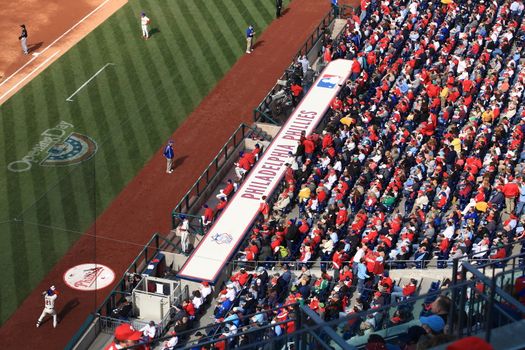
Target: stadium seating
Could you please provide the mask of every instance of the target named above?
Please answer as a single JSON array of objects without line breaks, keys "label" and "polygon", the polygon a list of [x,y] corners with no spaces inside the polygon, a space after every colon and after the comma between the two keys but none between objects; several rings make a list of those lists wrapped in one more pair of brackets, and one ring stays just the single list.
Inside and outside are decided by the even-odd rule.
[{"label": "stadium seating", "polygon": [[[267,310],[296,302],[307,304],[326,320],[389,303],[393,285],[383,268],[423,268],[434,260],[439,268],[450,268],[452,259],[472,259],[482,263],[511,255],[507,244],[525,237],[525,220],[519,218],[525,209],[525,153],[522,149],[525,129],[525,111],[522,106],[525,75],[522,56],[525,37],[525,26],[518,11],[510,11],[511,0],[486,3],[460,1],[456,3],[405,1],[368,2],[360,18],[351,14],[343,34],[333,42],[325,42],[324,61],[342,58],[354,60],[353,74],[325,116],[326,124],[319,133],[303,137],[295,153],[290,156],[284,185],[276,197],[268,220],[260,219],[241,251],[247,270],[253,261],[268,262],[253,272],[248,294]],[[345,338],[410,321],[415,317],[412,310],[400,308],[392,315],[383,315],[351,325],[344,332]],[[367,276],[363,293],[356,297],[358,249],[362,249]],[[279,274],[272,270],[287,264],[304,266],[302,274],[292,279],[289,269]],[[283,306],[280,312],[266,317],[266,322],[285,320],[289,311]],[[311,274],[308,269],[316,261],[322,261],[318,276]],[[428,293],[440,290],[439,281],[429,286]],[[422,312],[434,301],[436,297],[425,300]],[[238,298],[236,302],[241,305],[247,301]],[[405,295],[404,300],[420,292]]]}]

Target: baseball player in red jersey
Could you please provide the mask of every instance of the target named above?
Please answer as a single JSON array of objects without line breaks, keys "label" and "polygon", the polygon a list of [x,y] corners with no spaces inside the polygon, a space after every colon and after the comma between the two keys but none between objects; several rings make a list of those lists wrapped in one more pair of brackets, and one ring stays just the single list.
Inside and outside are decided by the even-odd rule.
[{"label": "baseball player in red jersey", "polygon": [[[142,337],[142,333],[140,331],[136,331],[131,324],[123,323],[116,328],[114,334],[114,341],[103,350],[116,350],[121,349],[132,346],[137,345],[139,341]],[[139,346],[134,348],[134,350],[145,350],[144,346]]]},{"label": "baseball player in red jersey", "polygon": [[48,290],[42,293],[44,300],[44,309],[36,324],[37,329],[41,324],[47,313],[53,317],[53,327],[56,328],[58,322],[57,318],[57,314],[55,310],[55,302],[58,296],[58,293],[55,286],[51,286]]}]

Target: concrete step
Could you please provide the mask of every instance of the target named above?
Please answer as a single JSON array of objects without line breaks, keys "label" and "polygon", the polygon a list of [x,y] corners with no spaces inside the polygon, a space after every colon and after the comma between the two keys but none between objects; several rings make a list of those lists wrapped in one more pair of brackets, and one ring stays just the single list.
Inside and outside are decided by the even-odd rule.
[{"label": "concrete step", "polygon": [[260,130],[270,137],[270,140],[274,138],[278,133],[282,127],[272,124],[260,122],[254,123],[254,125],[258,130]]},{"label": "concrete step", "polygon": [[336,19],[333,27],[331,35],[331,39],[333,40],[337,39],[337,38],[342,32],[347,23],[347,20],[345,19]]}]

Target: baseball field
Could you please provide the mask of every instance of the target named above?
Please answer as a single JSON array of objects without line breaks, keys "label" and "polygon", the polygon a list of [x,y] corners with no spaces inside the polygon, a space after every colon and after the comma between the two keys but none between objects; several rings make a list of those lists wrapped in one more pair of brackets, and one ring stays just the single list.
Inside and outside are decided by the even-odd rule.
[{"label": "baseball field", "polygon": [[[0,257],[0,323],[7,319],[49,271],[153,156],[170,136],[244,53],[245,49],[244,30],[252,23],[259,33],[274,19],[273,1],[247,0],[147,0],[129,2],[0,107],[0,189],[0,239],[2,246]],[[149,40],[142,40],[138,16],[143,10],[151,20]],[[206,118],[215,118],[212,112]]]}]

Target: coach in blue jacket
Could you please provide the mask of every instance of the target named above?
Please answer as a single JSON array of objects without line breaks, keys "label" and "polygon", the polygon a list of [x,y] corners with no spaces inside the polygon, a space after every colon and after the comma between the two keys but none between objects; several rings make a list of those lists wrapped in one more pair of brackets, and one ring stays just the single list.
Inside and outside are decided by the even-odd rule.
[{"label": "coach in blue jacket", "polygon": [[173,162],[174,156],[173,143],[174,143],[171,139],[166,146],[164,150],[163,154],[167,161],[166,173],[170,173],[170,175],[173,171]]}]

